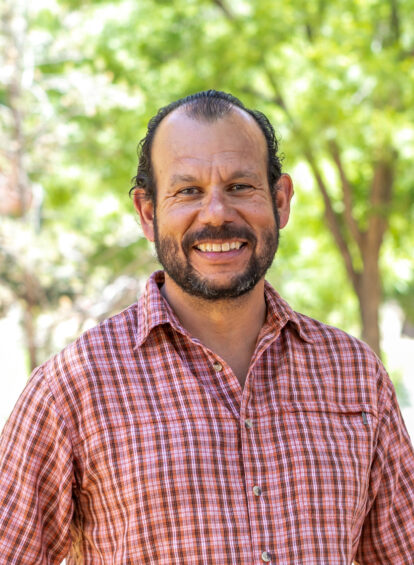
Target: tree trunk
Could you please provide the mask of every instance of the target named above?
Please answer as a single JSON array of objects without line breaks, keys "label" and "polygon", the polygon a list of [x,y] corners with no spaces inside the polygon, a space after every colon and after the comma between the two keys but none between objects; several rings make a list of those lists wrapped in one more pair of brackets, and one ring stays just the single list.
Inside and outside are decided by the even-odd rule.
[{"label": "tree trunk", "polygon": [[378,263],[378,259],[374,254],[369,258],[365,259],[363,271],[361,273],[355,290],[358,298],[361,320],[362,340],[366,342],[374,351],[380,357],[380,340],[379,317],[379,309],[381,302],[381,281]]}]

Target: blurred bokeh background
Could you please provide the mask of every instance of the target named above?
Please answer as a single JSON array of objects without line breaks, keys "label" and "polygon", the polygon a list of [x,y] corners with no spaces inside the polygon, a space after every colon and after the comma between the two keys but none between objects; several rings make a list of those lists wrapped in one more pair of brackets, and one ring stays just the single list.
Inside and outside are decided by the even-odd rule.
[{"label": "blurred bokeh background", "polygon": [[1,0],[0,11],[0,429],[4,423],[32,368],[60,349],[87,328],[135,301],[149,273],[158,267],[151,248],[144,239],[127,193],[137,165],[136,148],[148,121],[160,106],[195,91],[211,88],[229,91],[249,105],[266,113],[277,130],[286,171],[292,175],[296,189],[291,221],[283,234],[278,254],[268,278],[295,309],[337,326],[367,341],[384,361],[394,381],[410,433],[414,438],[414,258],[414,0],[101,0]]}]

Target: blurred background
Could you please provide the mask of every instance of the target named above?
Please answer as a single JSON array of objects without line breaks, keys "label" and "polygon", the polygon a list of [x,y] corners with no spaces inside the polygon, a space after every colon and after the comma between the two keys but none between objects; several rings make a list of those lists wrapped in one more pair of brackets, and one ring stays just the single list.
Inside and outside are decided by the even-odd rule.
[{"label": "blurred background", "polygon": [[414,255],[414,0],[118,0],[3,0],[0,8],[0,429],[6,420],[32,369],[86,329],[137,300],[149,273],[158,267],[152,248],[144,239],[127,193],[137,166],[136,148],[150,118],[159,107],[179,97],[208,88],[230,91],[247,105],[267,113],[277,131],[286,172],[292,175],[296,189],[291,221],[282,234],[281,246],[268,278],[295,309],[364,339],[383,359],[395,383],[409,431],[414,438]]}]

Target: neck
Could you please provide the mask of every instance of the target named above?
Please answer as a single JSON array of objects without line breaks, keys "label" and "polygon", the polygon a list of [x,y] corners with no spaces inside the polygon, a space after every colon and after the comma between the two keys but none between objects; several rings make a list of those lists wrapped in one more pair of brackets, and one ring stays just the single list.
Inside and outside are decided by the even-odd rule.
[{"label": "neck", "polygon": [[239,378],[240,382],[244,381],[257,339],[264,322],[266,314],[266,307],[264,295],[264,282],[263,278],[251,291],[235,299],[209,300],[189,295],[180,288],[166,274],[165,283],[161,290],[164,297],[170,305],[186,330],[229,364]]}]

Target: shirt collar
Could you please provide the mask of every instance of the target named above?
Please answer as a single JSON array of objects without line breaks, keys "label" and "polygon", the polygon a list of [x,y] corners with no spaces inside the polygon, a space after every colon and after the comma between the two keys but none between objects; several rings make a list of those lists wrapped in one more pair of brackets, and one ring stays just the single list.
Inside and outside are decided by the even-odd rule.
[{"label": "shirt collar", "polygon": [[273,327],[275,330],[279,332],[289,323],[293,324],[299,336],[305,341],[309,343],[313,343],[313,340],[303,320],[276,291],[266,280],[265,282],[265,297],[267,308],[267,314],[266,323]]},{"label": "shirt collar", "polygon": [[169,324],[184,333],[186,333],[182,327],[177,317],[168,303],[161,294],[160,289],[164,283],[165,277],[163,271],[156,271],[150,277],[147,282],[145,290],[138,303],[138,323],[136,343],[136,347],[140,347],[148,337],[153,328],[165,324]]},{"label": "shirt collar", "polygon": [[[160,289],[165,279],[163,271],[157,271],[152,274],[147,282],[145,290],[138,303],[138,324],[136,340],[136,348],[141,346],[148,337],[153,328],[165,324],[169,324],[181,333],[188,334],[167,302],[161,294]],[[286,301],[282,299],[269,283],[265,281],[265,298],[267,306],[267,311],[266,324],[279,333],[289,322],[292,322],[297,332],[302,339],[309,343],[313,342],[303,322],[299,317],[297,313],[293,311]]]}]

